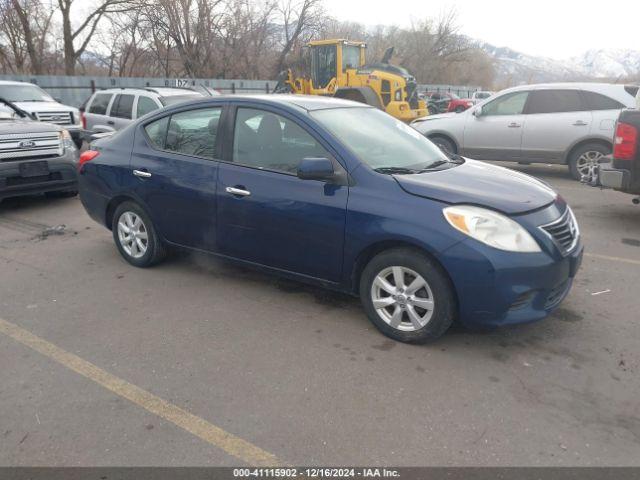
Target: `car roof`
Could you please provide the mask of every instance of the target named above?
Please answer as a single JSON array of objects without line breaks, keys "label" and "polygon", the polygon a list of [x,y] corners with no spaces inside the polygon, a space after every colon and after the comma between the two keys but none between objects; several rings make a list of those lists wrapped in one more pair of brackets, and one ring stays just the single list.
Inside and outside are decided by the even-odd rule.
[{"label": "car roof", "polygon": [[27,85],[36,86],[38,85],[28,82],[14,81],[4,80],[0,80],[0,85]]},{"label": "car roof", "polygon": [[561,82],[557,83],[543,83],[517,86],[503,90],[499,94],[521,91],[542,90],[554,89],[563,90],[583,90],[602,94],[610,97],[620,102],[629,107],[633,106],[633,97],[629,92],[625,90],[625,84],[618,84],[595,82]]},{"label": "car roof", "polygon": [[111,88],[102,90],[98,90],[94,93],[115,93],[130,92],[132,91],[141,93],[144,92],[158,95],[162,97],[184,95],[202,96],[202,93],[194,90],[184,88],[162,87],[122,87],[118,88]]},{"label": "car roof", "polygon": [[180,104],[180,106],[191,105],[195,105],[202,102],[218,102],[222,101],[245,102],[260,103],[266,105],[292,107],[297,110],[310,111],[338,108],[374,108],[365,104],[349,100],[318,96],[290,94],[227,94],[213,97],[205,97],[201,99],[187,101]]}]

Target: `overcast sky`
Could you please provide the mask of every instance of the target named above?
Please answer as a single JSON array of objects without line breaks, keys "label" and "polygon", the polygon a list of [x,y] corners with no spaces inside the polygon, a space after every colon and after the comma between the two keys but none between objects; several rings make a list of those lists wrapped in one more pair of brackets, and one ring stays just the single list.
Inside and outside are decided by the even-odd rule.
[{"label": "overcast sky", "polygon": [[462,33],[498,46],[506,46],[525,53],[563,59],[580,54],[589,49],[606,48],[628,48],[640,50],[640,0],[612,0],[608,1],[582,0],[399,0],[392,1],[372,0],[325,0],[326,8],[333,17],[370,25],[383,24],[410,25],[411,21],[427,17],[436,17],[442,12],[455,7]]}]

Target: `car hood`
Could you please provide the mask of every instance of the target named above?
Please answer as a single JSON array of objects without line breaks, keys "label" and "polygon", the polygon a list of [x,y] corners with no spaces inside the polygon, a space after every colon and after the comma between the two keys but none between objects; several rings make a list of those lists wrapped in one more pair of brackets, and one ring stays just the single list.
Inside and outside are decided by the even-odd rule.
[{"label": "car hood", "polygon": [[523,213],[544,207],[554,202],[557,197],[557,193],[547,185],[532,177],[509,169],[477,161],[465,159],[465,163],[452,168],[413,175],[395,175],[394,177],[403,190],[413,195],[434,199],[450,204],[472,204],[500,211],[510,215]]},{"label": "car hood", "polygon": [[64,105],[57,102],[13,102],[17,107],[21,109],[30,113],[43,112],[71,112],[77,113],[78,109],[74,107]]},{"label": "car hood", "polygon": [[39,122],[31,120],[21,119],[14,119],[12,120],[0,120],[0,135],[13,134],[35,133],[50,132],[57,132],[62,130],[58,125]]}]

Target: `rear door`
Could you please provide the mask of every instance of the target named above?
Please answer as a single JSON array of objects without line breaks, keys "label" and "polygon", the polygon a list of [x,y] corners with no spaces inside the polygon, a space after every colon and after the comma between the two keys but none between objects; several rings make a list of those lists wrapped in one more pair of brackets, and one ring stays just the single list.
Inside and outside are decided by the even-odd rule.
[{"label": "rear door", "polygon": [[564,163],[566,151],[575,143],[588,136],[592,127],[592,114],[585,103],[579,90],[561,89],[540,89],[532,91],[525,110],[526,120],[524,127],[522,145],[522,159],[535,162]]},{"label": "rear door", "polygon": [[477,159],[486,160],[506,160],[517,161],[521,158],[522,137],[525,120],[524,110],[529,94],[528,90],[505,94],[482,106],[481,115],[467,114],[463,140],[463,147],[464,155]]},{"label": "rear door", "polygon": [[113,125],[108,124],[112,120],[108,117],[107,113],[114,97],[114,93],[103,92],[105,93],[97,92],[88,105],[85,111],[86,125],[87,130],[95,132],[102,132],[113,131]]},{"label": "rear door", "polygon": [[133,94],[117,94],[115,99],[112,104],[109,113],[111,124],[115,130],[120,130],[127,126],[131,121],[133,117],[133,110],[135,95]]},{"label": "rear door", "polygon": [[180,111],[145,124],[137,130],[131,163],[131,173],[135,178],[135,193],[144,202],[161,234],[167,241],[184,246],[206,250],[214,250],[216,243],[216,184],[220,146],[218,131],[224,106],[218,105]]}]

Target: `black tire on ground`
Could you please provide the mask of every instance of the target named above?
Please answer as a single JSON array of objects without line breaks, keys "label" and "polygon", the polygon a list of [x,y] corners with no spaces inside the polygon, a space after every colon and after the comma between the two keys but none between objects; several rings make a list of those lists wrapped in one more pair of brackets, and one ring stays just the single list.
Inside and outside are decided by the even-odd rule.
[{"label": "black tire on ground", "polygon": [[582,176],[578,169],[578,161],[582,156],[591,152],[596,153],[596,152],[606,156],[611,153],[611,148],[599,143],[587,143],[574,150],[568,160],[569,170],[573,179],[580,181]]},{"label": "black tire on ground", "polygon": [[[366,266],[361,276],[359,293],[365,311],[371,322],[385,335],[397,341],[408,343],[425,343],[433,341],[442,336],[449,328],[456,317],[457,307],[453,287],[448,277],[441,267],[418,249],[408,248],[397,248],[382,252],[373,258]],[[393,327],[382,318],[373,304],[372,291],[376,277],[390,267],[402,267],[409,269],[418,274],[427,282],[433,296],[433,312],[431,317],[425,325],[418,329],[411,331],[406,331]],[[407,283],[412,280],[408,277]],[[403,319],[407,319],[406,313]]]},{"label": "black tire on ground", "polygon": [[466,108],[462,106],[459,106],[455,108],[455,112],[457,113],[461,113],[465,111],[466,109]]},{"label": "black tire on ground", "polygon": [[[160,262],[166,257],[167,251],[156,232],[155,226],[143,208],[133,201],[127,201],[120,204],[115,211],[112,220],[112,230],[113,236],[117,249],[125,260],[136,267],[145,268],[152,266]],[[141,256],[136,258],[125,251],[119,239],[118,224],[121,216],[127,212],[131,212],[139,217],[144,225],[147,236],[147,243],[146,252]]]},{"label": "black tire on ground", "polygon": [[72,190],[74,191],[59,191],[47,192],[46,191],[45,196],[49,198],[67,198],[74,197],[78,195],[78,191],[76,190]]},{"label": "black tire on ground", "polygon": [[434,135],[427,138],[446,153],[450,153],[454,154],[457,153],[457,149],[454,143],[449,139],[443,136],[439,135]]}]

